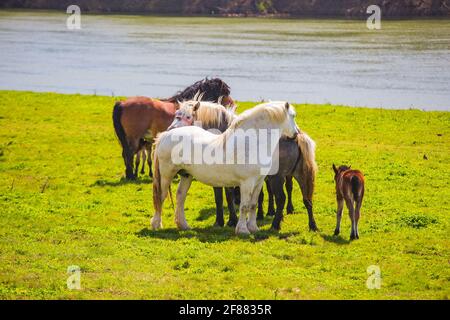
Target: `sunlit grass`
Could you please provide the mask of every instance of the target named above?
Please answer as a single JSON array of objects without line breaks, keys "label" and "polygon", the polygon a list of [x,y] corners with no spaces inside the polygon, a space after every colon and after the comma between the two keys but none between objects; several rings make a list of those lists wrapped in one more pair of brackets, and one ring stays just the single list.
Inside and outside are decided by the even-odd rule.
[{"label": "sunlit grass", "polygon": [[[120,148],[113,132],[111,115],[114,98],[105,97],[0,91],[0,298],[102,299],[106,298],[189,299],[331,299],[338,298],[361,299],[408,299],[429,298],[448,299],[450,292],[449,251],[450,113],[351,108],[326,105],[297,105],[298,124],[316,140],[319,170],[315,195],[315,213],[320,233],[309,233],[299,188],[294,189],[294,203],[297,215],[286,216],[280,233],[269,231],[271,219],[266,218],[259,233],[246,238],[236,237],[232,228],[214,228],[214,200],[211,188],[194,181],[186,203],[187,218],[192,230],[180,232],[175,229],[173,210],[168,200],[163,218],[164,231],[151,231],[152,191],[149,178],[145,177],[133,184],[122,181],[123,166]],[[366,173],[367,187],[360,225],[360,241],[349,242],[350,222],[345,211],[341,237],[333,237],[335,214],[334,186],[331,165],[350,164]],[[66,289],[67,269],[71,264],[81,266],[81,290],[73,291]],[[367,271],[369,265],[380,265],[382,276],[381,290],[366,289]],[[240,102],[240,111],[255,104]]]}]

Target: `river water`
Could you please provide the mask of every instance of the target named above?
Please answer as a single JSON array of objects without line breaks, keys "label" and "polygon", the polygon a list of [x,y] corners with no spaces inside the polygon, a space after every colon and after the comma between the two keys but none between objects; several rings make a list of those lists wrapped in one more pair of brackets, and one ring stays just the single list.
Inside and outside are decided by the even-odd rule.
[{"label": "river water", "polygon": [[368,30],[365,21],[302,19],[167,17],[119,15],[81,15],[81,30],[68,30],[66,26],[67,13],[62,12],[0,11],[0,89],[8,89],[110,95],[166,97],[206,76],[222,77],[232,87],[232,96],[239,100],[278,99],[301,103],[325,103],[388,108],[414,108],[430,110],[450,110],[450,20],[382,21],[382,30]]}]

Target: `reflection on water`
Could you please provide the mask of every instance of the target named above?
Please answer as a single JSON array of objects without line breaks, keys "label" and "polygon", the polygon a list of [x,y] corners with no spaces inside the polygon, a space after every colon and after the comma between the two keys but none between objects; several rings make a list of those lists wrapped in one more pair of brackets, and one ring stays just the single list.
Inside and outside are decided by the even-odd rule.
[{"label": "reflection on water", "polygon": [[299,20],[285,20],[245,18],[189,18],[105,15],[82,15],[82,30],[76,31],[66,30],[65,13],[0,11],[0,89],[90,93],[165,97],[205,76],[219,76],[231,85],[233,97],[243,100],[278,99],[300,102],[341,104],[389,108],[411,108],[450,110],[450,20],[383,21],[382,30],[372,32],[366,28],[365,21],[303,19]]}]

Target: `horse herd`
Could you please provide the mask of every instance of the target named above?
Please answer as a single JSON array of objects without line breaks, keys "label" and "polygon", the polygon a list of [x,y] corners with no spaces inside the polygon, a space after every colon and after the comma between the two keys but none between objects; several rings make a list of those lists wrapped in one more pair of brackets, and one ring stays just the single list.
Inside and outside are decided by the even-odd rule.
[{"label": "horse herd", "polygon": [[[273,216],[272,228],[279,231],[286,202],[285,185],[287,193],[287,214],[295,212],[292,202],[293,178],[299,184],[308,214],[310,231],[318,231],[314,217],[312,200],[317,169],[315,158],[315,143],[306,133],[299,129],[295,122],[296,113],[292,105],[282,101],[263,103],[237,116],[235,102],[230,95],[230,87],[223,81],[217,78],[200,80],[167,100],[137,97],[116,103],[113,110],[113,122],[116,134],[122,146],[126,179],[136,179],[141,158],[148,162],[150,175],[153,179],[153,199],[155,214],[151,221],[152,229],[162,229],[162,214],[163,202],[170,193],[171,182],[176,175],[180,176],[176,197],[175,220],[177,227],[182,230],[189,229],[184,212],[185,199],[193,179],[213,187],[216,206],[216,226],[225,226],[223,214],[223,198],[224,188],[229,212],[228,226],[236,227],[236,234],[248,234],[258,231],[257,220],[264,219],[263,203],[264,195],[262,188],[265,181],[269,199],[268,215]],[[342,166],[338,168],[334,166],[338,207],[335,235],[339,234],[344,200],[347,205],[352,223],[351,239],[359,238],[358,223],[364,190],[364,178],[361,172]],[[260,162],[236,161],[239,157],[249,158],[248,145],[240,146],[234,142],[238,133],[247,131],[268,132],[268,136],[276,141],[278,153],[271,160],[277,163],[275,172],[266,171]],[[215,161],[192,161],[191,150],[208,150]],[[253,144],[266,147],[267,142],[261,134],[255,134]],[[189,152],[180,147],[180,141],[189,141]],[[174,159],[174,150],[178,150],[180,159]],[[236,213],[235,204],[239,204],[239,219]],[[231,163],[224,159],[234,159]]]}]

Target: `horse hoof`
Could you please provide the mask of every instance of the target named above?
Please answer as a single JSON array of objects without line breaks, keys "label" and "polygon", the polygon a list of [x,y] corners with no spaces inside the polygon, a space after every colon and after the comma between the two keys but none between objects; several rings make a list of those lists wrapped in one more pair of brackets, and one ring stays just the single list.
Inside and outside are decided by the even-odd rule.
[{"label": "horse hoof", "polygon": [[294,214],[294,209],[295,208],[291,207],[288,206],[286,210],[287,210],[287,214],[289,215],[290,214]]},{"label": "horse hoof", "polygon": [[214,227],[224,227],[224,221],[217,221],[214,223]]},{"label": "horse hoof", "polygon": [[236,234],[239,235],[250,235],[250,231],[248,229],[246,224],[238,224],[236,228]]},{"label": "horse hoof", "polygon": [[255,233],[259,231],[259,229],[257,225],[248,224],[247,227],[250,232],[251,233]]},{"label": "horse hoof", "polygon": [[162,222],[159,220],[160,221],[152,219],[151,222],[152,229],[155,230],[162,229],[163,225],[162,227]]},{"label": "horse hoof", "polygon": [[318,232],[319,231],[318,227],[314,224],[315,225],[310,225],[309,228],[310,231],[314,232]]},{"label": "horse hoof", "polygon": [[189,225],[185,222],[181,223],[182,222],[176,222],[176,224],[179,230],[184,231],[190,230],[190,229]]},{"label": "horse hoof", "polygon": [[257,216],[257,220],[260,221],[264,220],[264,213],[262,212],[260,213],[258,213]]},{"label": "horse hoof", "polygon": [[237,220],[234,220],[232,219],[228,221],[227,226],[230,227],[236,227],[237,225]]},{"label": "horse hoof", "polygon": [[335,230],[334,232],[334,236],[338,236],[340,233],[340,231],[339,230]]},{"label": "horse hoof", "polygon": [[281,229],[280,225],[273,225],[272,223],[271,230],[272,231],[279,232]]}]

